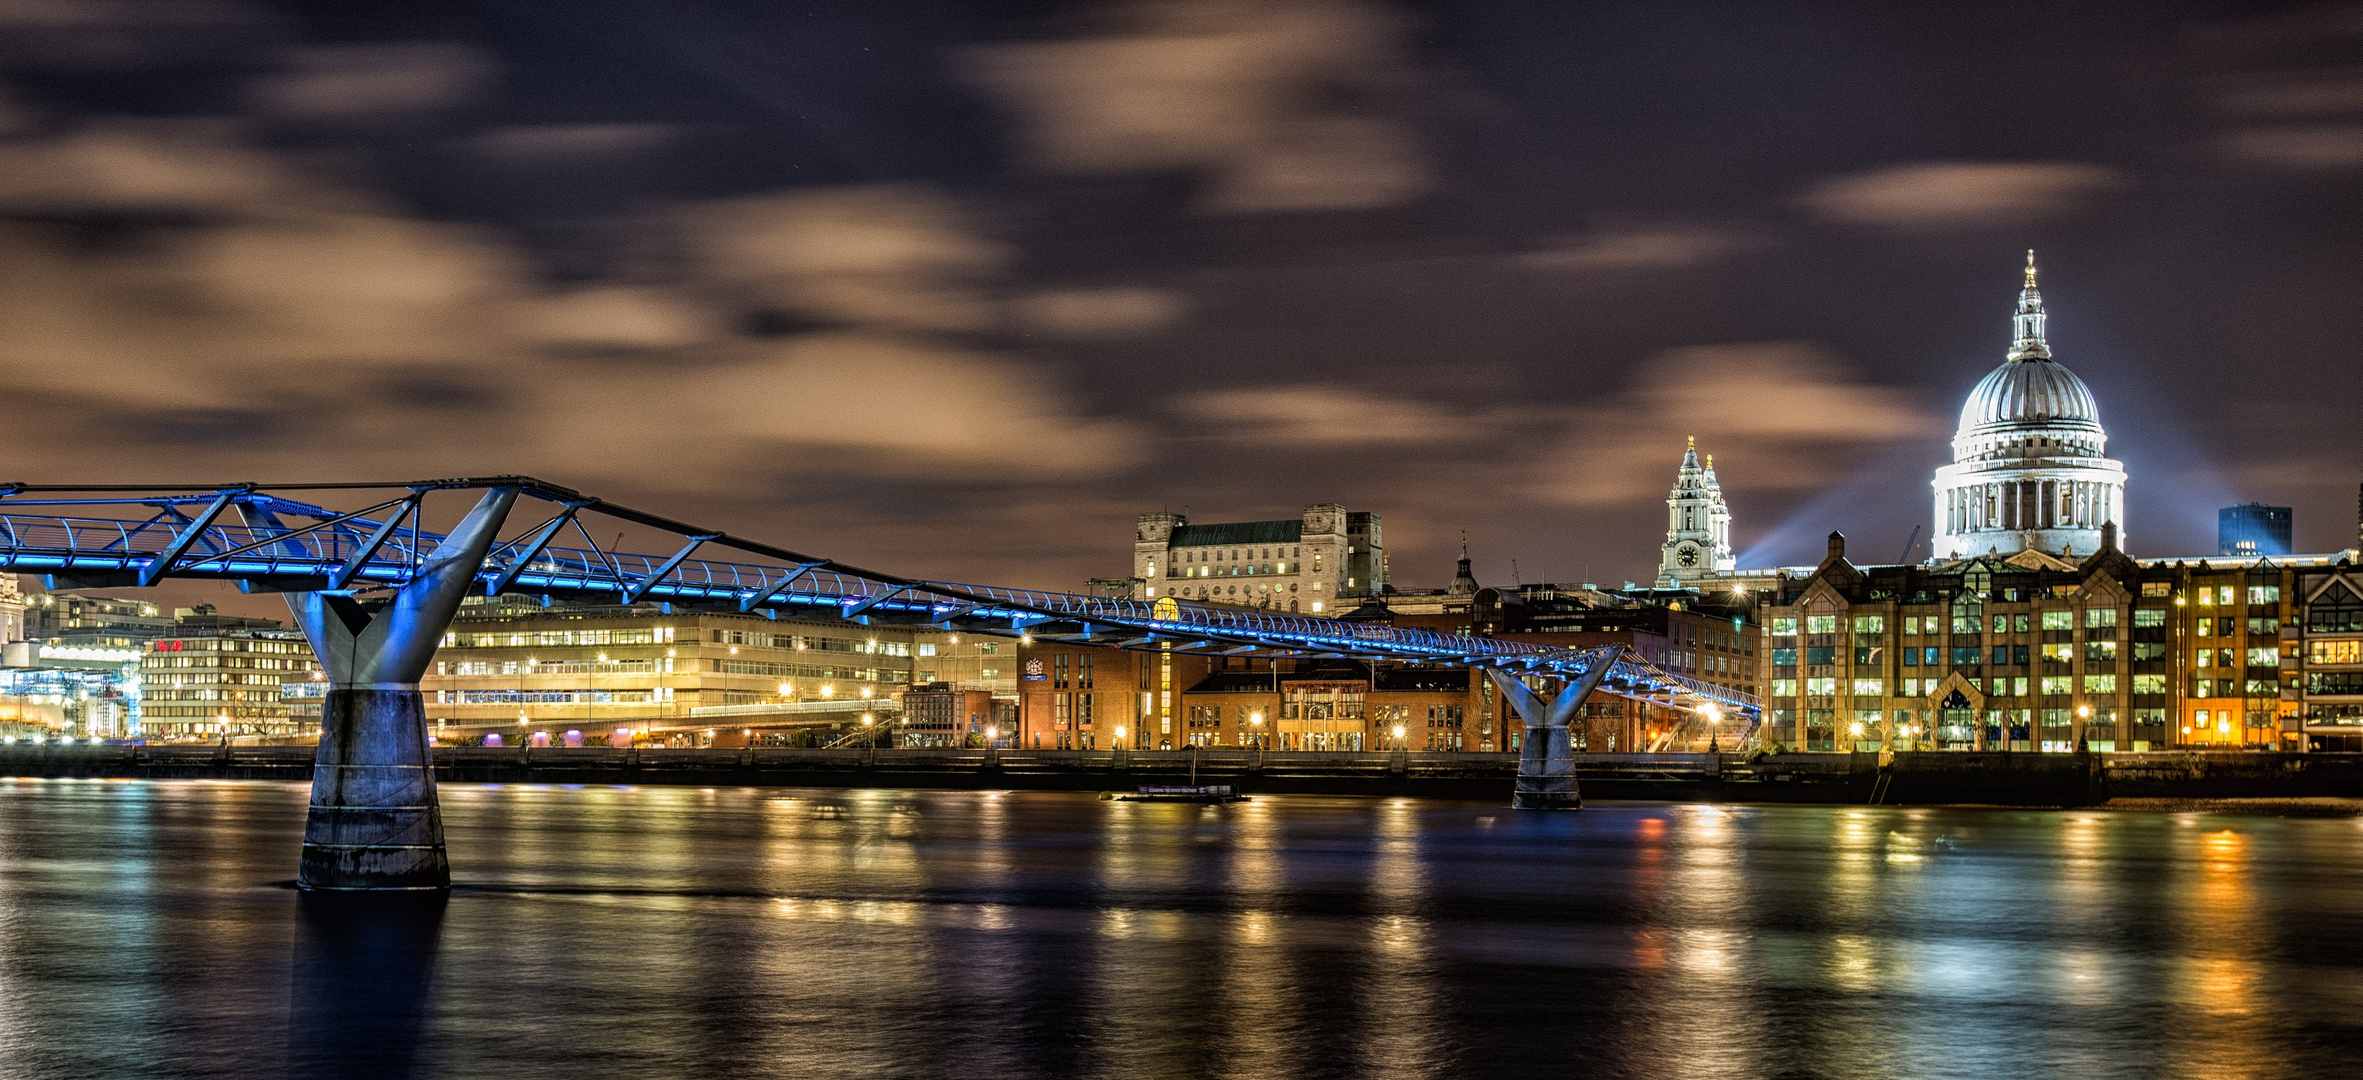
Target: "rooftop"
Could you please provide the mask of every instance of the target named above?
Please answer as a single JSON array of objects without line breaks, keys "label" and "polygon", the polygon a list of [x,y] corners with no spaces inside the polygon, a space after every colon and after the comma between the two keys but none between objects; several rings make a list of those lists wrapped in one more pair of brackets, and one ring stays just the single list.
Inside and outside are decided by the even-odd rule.
[{"label": "rooftop", "polygon": [[1298,519],[1278,520],[1179,526],[1173,532],[1169,546],[1234,546],[1269,543],[1296,543],[1302,539],[1302,522]]}]

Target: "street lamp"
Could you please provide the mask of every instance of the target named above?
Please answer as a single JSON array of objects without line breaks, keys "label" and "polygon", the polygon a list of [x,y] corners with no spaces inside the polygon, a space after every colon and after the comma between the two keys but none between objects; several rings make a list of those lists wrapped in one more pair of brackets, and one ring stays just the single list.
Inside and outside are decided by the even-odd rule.
[{"label": "street lamp", "polygon": [[1406,732],[1405,726],[1401,724],[1397,724],[1392,727],[1392,735],[1397,744],[1397,749],[1400,750],[1404,749],[1404,740]]},{"label": "street lamp", "polygon": [[1119,749],[1123,748],[1123,744],[1126,736],[1126,727],[1119,725],[1114,729],[1115,746],[1112,748]]},{"label": "street lamp", "polygon": [[1708,749],[1709,753],[1719,753],[1719,725],[1722,715],[1719,708],[1710,702],[1702,707],[1701,711],[1710,726],[1710,741]]},{"label": "street lamp", "polygon": [[1261,729],[1264,722],[1264,716],[1259,710],[1250,714],[1251,725],[1256,729],[1253,736],[1256,744],[1260,750],[1263,746],[1263,739]]}]

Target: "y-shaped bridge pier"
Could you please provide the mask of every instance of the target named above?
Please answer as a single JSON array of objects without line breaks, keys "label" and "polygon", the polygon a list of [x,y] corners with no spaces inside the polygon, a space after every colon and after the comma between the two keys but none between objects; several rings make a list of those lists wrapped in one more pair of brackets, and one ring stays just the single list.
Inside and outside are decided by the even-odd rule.
[{"label": "y-shaped bridge pier", "polygon": [[[1302,616],[1267,614],[1164,598],[1151,602],[952,583],[883,574],[628,508],[527,477],[503,476],[382,484],[123,486],[0,485],[0,570],[42,573],[51,589],[146,587],[168,578],[230,581],[249,592],[283,592],[330,677],[299,880],[308,890],[442,889],[449,877],[418,682],[465,595],[515,593],[573,602],[659,603],[680,609],[932,626],[961,632],[1201,654],[1339,658],[1484,668],[1526,724],[1513,806],[1530,810],[1580,807],[1568,726],[1590,694],[1604,692],[1680,708],[1753,716],[1754,697],[1666,672],[1620,646],[1573,649]],[[473,493],[475,502],[448,531],[427,528],[429,496]],[[508,530],[510,514],[522,503],[549,515],[524,530]],[[616,543],[599,545],[586,519],[620,530]],[[343,511],[306,500],[368,503]],[[697,557],[710,549],[732,553],[728,561]]]}]

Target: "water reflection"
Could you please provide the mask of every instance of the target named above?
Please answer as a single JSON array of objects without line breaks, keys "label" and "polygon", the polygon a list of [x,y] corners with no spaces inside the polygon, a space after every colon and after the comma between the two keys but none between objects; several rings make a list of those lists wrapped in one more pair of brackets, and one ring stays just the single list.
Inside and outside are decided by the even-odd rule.
[{"label": "water reflection", "polygon": [[1596,806],[1577,814],[1513,813],[1485,803],[1276,797],[1224,808],[1137,804],[1058,794],[449,786],[445,792],[459,887],[444,905],[342,908],[285,889],[304,801],[300,785],[0,782],[0,1072],[12,1075],[867,1076],[2333,1076],[2356,1075],[2363,997],[2352,882],[2363,875],[2363,824],[2352,818],[1824,807]]},{"label": "water reflection", "polygon": [[288,1030],[289,1076],[389,1080],[421,1075],[419,1056],[447,896],[439,892],[385,895],[300,893]]}]

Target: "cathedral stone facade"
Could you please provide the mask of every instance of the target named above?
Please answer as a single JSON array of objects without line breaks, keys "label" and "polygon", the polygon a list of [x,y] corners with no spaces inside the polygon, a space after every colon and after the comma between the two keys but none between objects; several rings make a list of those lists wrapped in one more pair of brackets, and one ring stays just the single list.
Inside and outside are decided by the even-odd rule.
[{"label": "cathedral stone facade", "polygon": [[2080,378],[2053,358],[2046,342],[2046,318],[2030,250],[2014,325],[2014,340],[2005,362],[1981,381],[1964,404],[1953,444],[1954,462],[1935,471],[1933,558],[1939,562],[1990,554],[2008,555],[2028,549],[2077,560],[2101,550],[2103,526],[2114,524],[2120,546],[2125,535],[2124,498],[2126,475],[2120,462],[2105,457],[2106,437],[2092,392]]},{"label": "cathedral stone facade", "polygon": [[1668,587],[1735,570],[1736,560],[1730,540],[1731,515],[1714,472],[1712,454],[1701,465],[1694,436],[1689,443],[1674,486],[1666,500],[1669,512],[1667,536],[1662,548],[1658,586]]}]

